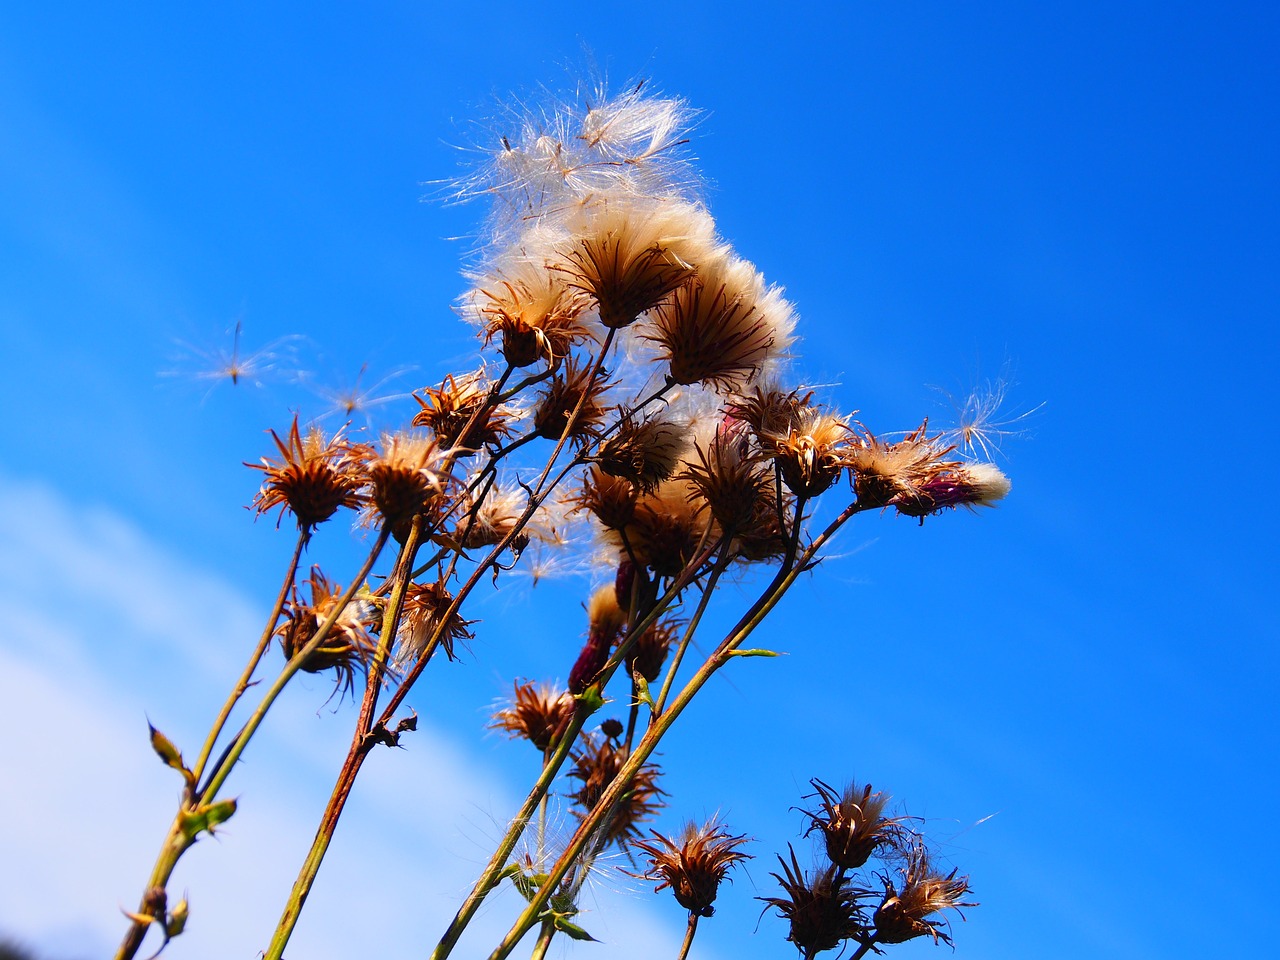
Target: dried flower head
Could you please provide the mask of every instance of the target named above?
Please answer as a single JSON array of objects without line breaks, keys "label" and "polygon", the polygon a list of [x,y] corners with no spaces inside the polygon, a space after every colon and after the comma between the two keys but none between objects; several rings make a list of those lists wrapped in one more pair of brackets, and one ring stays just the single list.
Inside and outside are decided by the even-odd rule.
[{"label": "dried flower head", "polygon": [[761,490],[750,519],[735,534],[733,544],[735,558],[746,563],[770,561],[785,556],[790,542],[790,535],[782,519],[793,511],[792,498],[783,491],[782,504],[778,503],[777,491],[773,485],[764,485]]},{"label": "dried flower head", "polygon": [[553,363],[564,357],[574,343],[591,335],[582,315],[589,303],[582,291],[566,285],[562,274],[536,262],[518,260],[509,269],[485,280],[471,295],[471,305],[483,324],[486,345],[495,337],[500,337],[503,358],[513,367],[526,367],[541,358]]},{"label": "dried flower head", "polygon": [[775,429],[759,433],[762,446],[773,456],[788,487],[796,495],[807,499],[822,494],[839,479],[844,465],[844,448],[852,435],[846,419],[821,412],[814,406],[799,407],[785,429]]},{"label": "dried flower head", "polygon": [[715,520],[726,533],[735,534],[747,527],[756,516],[758,502],[772,484],[773,478],[752,449],[751,434],[745,423],[726,423],[718,426],[708,443],[695,445],[695,458],[687,462],[678,477],[688,481],[693,496],[707,507]]},{"label": "dried flower head", "polygon": [[672,475],[687,447],[686,429],[673,422],[656,417],[640,421],[627,416],[620,423],[617,430],[601,447],[597,456],[597,463],[605,473],[632,481],[642,492],[651,492],[659,483]]},{"label": "dried flower head", "polygon": [[652,309],[693,274],[697,265],[715,252],[714,224],[704,207],[679,200],[639,202],[629,198],[607,198],[585,203],[566,220],[565,226],[572,236],[562,250],[563,262],[558,265],[568,285],[589,295],[596,305],[600,321],[608,328],[624,328]]},{"label": "dried flower head", "polygon": [[778,909],[778,915],[790,923],[788,940],[796,946],[804,960],[808,960],[820,952],[837,948],[844,940],[861,939],[866,922],[860,900],[871,892],[845,882],[841,869],[833,864],[808,876],[801,869],[793,849],[789,844],[790,863],[778,856],[783,874],[771,873],[785,891],[785,897],[757,898]]},{"label": "dried flower head", "polygon": [[864,865],[880,845],[896,841],[901,836],[900,819],[884,817],[883,811],[890,799],[888,794],[873,791],[870,785],[861,786],[852,782],[840,794],[822,781],[815,779],[810,781],[815,789],[820,810],[803,812],[811,820],[805,836],[817,829],[823,836],[828,857],[837,866],[844,869],[855,869]]},{"label": "dried flower head", "polygon": [[1005,497],[1011,491],[1011,482],[994,464],[986,463],[968,464],[952,464],[950,469],[938,472],[918,483],[910,495],[901,497],[895,504],[899,512],[908,516],[921,517],[946,509],[961,506],[972,508],[982,506],[989,507]]},{"label": "dried flower head", "polygon": [[[498,544],[518,527],[527,505],[528,495],[519,485],[504,485],[494,484],[479,503],[475,504],[461,516],[456,525],[455,541],[465,549],[475,549]],[[527,543],[528,537],[518,535],[512,542],[516,552],[520,552]]]},{"label": "dried flower head", "polygon": [[734,418],[746,422],[765,446],[765,437],[789,433],[805,411],[812,406],[812,391],[802,396],[796,391],[784,391],[777,388],[755,385],[749,391],[734,397],[727,404],[728,413]]},{"label": "dried flower head", "polygon": [[629,675],[639,674],[648,682],[656,681],[676,636],[682,625],[678,620],[658,620],[634,640],[625,658],[626,669]]},{"label": "dried flower head", "polygon": [[958,878],[954,869],[944,876],[933,869],[928,851],[918,843],[908,853],[906,866],[901,870],[902,884],[899,889],[888,877],[882,878],[885,886],[884,898],[873,915],[877,941],[888,944],[899,943],[922,936],[931,936],[936,943],[940,941],[952,946],[946,919],[930,920],[926,918],[940,911],[978,905],[960,900],[970,890],[967,876]]},{"label": "dried flower head", "polygon": [[697,917],[712,917],[719,886],[733,865],[752,856],[738,851],[747,840],[745,835],[732,835],[713,818],[700,826],[692,822],[687,824],[678,843],[656,831],[650,831],[655,840],[632,840],[631,846],[649,856],[649,866],[641,877],[659,882],[654,892],[670,887],[678,903]]},{"label": "dried flower head", "polygon": [[[363,668],[376,646],[370,634],[373,607],[368,601],[354,600],[342,608],[324,641],[308,655],[301,668],[308,673],[319,673],[333,670],[338,677],[338,688],[349,691],[353,687],[355,671]],[[307,582],[310,595],[309,602],[300,598],[297,583],[292,587],[290,599],[285,604],[282,621],[276,632],[287,660],[292,660],[316,635],[320,627],[334,612],[344,593],[342,585],[329,582],[318,567],[313,567]]]},{"label": "dried flower head", "polygon": [[454,660],[454,646],[457,641],[473,639],[474,634],[467,629],[474,621],[463,620],[456,610],[451,614],[447,612],[454,599],[442,582],[411,583],[406,592],[401,620],[398,631],[399,644],[395,660],[398,667],[414,664],[424,653],[434,637],[439,636],[437,641],[449,660]]},{"label": "dried flower head", "polygon": [[673,480],[661,484],[653,493],[637,499],[630,522],[618,530],[605,530],[605,540],[620,549],[624,555],[652,571],[658,576],[676,576],[697,556],[699,545],[708,540],[713,531],[712,519],[707,511],[693,503],[693,492],[687,481]]},{"label": "dried flower head", "polygon": [[296,414],[284,441],[272,429],[271,436],[281,454],[281,460],[262,458],[261,463],[247,465],[265,472],[264,482],[253,502],[258,516],[278,506],[282,517],[285,509],[292,511],[301,531],[308,533],[342,507],[356,508],[363,502],[360,491],[365,482],[357,460],[351,457],[352,447],[338,434],[327,439],[320,428],[314,426],[301,436]]},{"label": "dried flower head", "polygon": [[730,255],[700,266],[699,273],[675,290],[671,297],[653,309],[653,323],[643,336],[658,344],[669,367],[669,380],[681,384],[703,383],[723,391],[741,390],[759,373],[768,359],[780,354],[789,346],[794,325],[793,309],[778,287],[769,288],[753,265]]},{"label": "dried flower head", "polygon": [[[582,747],[570,754],[573,764],[567,775],[582,782],[581,788],[567,796],[583,809],[574,812],[581,819],[596,807],[605,791],[613,782],[628,756],[626,747],[607,737],[597,737],[587,734],[582,737]],[[640,835],[639,824],[653,817],[663,804],[659,798],[665,793],[656,785],[661,768],[653,764],[643,764],[634,779],[621,794],[600,827],[600,844],[616,843],[621,848],[631,839]]]},{"label": "dried flower head", "polygon": [[534,406],[533,423],[535,433],[546,439],[558,442],[576,411],[570,431],[570,439],[581,446],[595,435],[598,427],[605,419],[608,408],[602,401],[603,394],[614,384],[607,383],[607,374],[603,371],[593,378],[591,374],[591,365],[569,358],[540,394]]},{"label": "dried flower head", "polygon": [[629,480],[606,473],[598,466],[594,465],[584,474],[582,490],[572,499],[577,508],[589,510],[606,529],[620,529],[631,521],[639,493],[637,489]]},{"label": "dried flower head", "polygon": [[402,432],[383,436],[378,450],[366,448],[361,452],[369,482],[372,511],[389,525],[397,539],[403,540],[413,516],[420,513],[434,515],[442,505],[449,480],[447,473],[441,472],[446,453],[435,439],[426,435]]},{"label": "dried flower head", "polygon": [[594,592],[588,605],[589,632],[587,640],[569,673],[568,687],[571,694],[578,695],[583,693],[596,679],[607,662],[610,651],[627,624],[627,614],[619,606],[614,585],[610,583],[600,587]]},{"label": "dried flower head", "polygon": [[416,426],[427,426],[432,430],[442,446],[449,447],[459,456],[474,452],[486,445],[495,445],[510,432],[510,423],[514,417],[514,412],[501,405],[491,405],[489,384],[482,370],[460,377],[448,375],[438,388],[423,387],[424,396],[413,395],[421,408],[411,423]]},{"label": "dried flower head", "polygon": [[570,694],[547,684],[537,686],[531,681],[514,684],[514,695],[510,703],[493,713],[489,727],[507,732],[511,738],[523,738],[544,754],[553,744],[559,732],[566,727],[574,712],[574,700]]}]

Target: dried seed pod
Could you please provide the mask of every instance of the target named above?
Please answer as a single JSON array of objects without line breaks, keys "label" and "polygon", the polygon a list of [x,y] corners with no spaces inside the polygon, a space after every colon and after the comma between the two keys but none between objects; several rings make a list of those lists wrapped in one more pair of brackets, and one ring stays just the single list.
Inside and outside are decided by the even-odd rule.
[{"label": "dried seed pod", "polygon": [[492,405],[490,401],[490,386],[482,370],[460,377],[448,375],[438,388],[423,387],[423,396],[413,395],[421,408],[412,421],[413,426],[429,426],[443,447],[451,448],[456,456],[468,455],[487,445],[495,445],[510,432],[510,424],[514,417],[513,411],[501,405]]},{"label": "dried seed pod", "polygon": [[[570,754],[573,764],[567,775],[580,781],[582,786],[568,797],[583,809],[574,813],[581,819],[596,807],[605,791],[613,782],[628,756],[626,747],[606,737],[597,738],[588,734],[582,737],[582,747]],[[661,769],[653,764],[643,764],[631,782],[619,797],[600,827],[601,843],[615,843],[621,848],[632,838],[640,836],[638,824],[653,817],[664,804],[659,798],[665,794],[656,784]]]},{"label": "dried seed pod", "polygon": [[560,731],[566,727],[574,712],[574,700],[567,691],[561,691],[550,685],[535,686],[532,681],[514,684],[514,694],[511,703],[493,713],[489,727],[507,732],[513,738],[526,739],[544,754],[551,746]]},{"label": "dried seed pod", "polygon": [[278,506],[293,513],[301,530],[308,533],[342,507],[357,508],[363,503],[361,489],[366,483],[358,458],[352,456],[353,447],[338,434],[327,439],[319,427],[312,427],[302,437],[296,414],[284,441],[272,429],[271,436],[281,454],[280,461],[264,457],[259,464],[245,464],[264,473],[263,485],[254,499],[254,508],[259,516]]},{"label": "dried seed pod", "polygon": [[809,781],[815,789],[820,809],[816,812],[802,811],[811,820],[805,836],[817,829],[823,836],[828,856],[832,863],[844,869],[855,869],[862,866],[881,845],[894,842],[901,836],[901,819],[884,817],[883,812],[890,799],[888,794],[873,791],[870,785],[861,786],[851,781],[840,794],[822,781],[816,779]]},{"label": "dried seed pod", "polygon": [[752,857],[738,850],[747,840],[745,835],[732,835],[713,818],[701,826],[691,822],[687,824],[678,843],[654,830],[649,831],[655,840],[633,840],[630,846],[649,856],[649,866],[640,877],[658,882],[654,892],[670,887],[678,903],[696,917],[712,917],[719,886],[732,866]]},{"label": "dried seed pod", "polygon": [[605,419],[608,407],[601,402],[602,395],[612,384],[607,383],[607,374],[603,370],[593,379],[590,365],[580,363],[574,358],[569,358],[554,376],[550,383],[539,395],[534,406],[533,421],[534,431],[543,438],[558,442],[575,411],[570,439],[581,446],[594,436],[599,426]]},{"label": "dried seed pod", "polygon": [[800,867],[793,848],[789,844],[790,863],[778,856],[783,874],[771,873],[783,888],[786,896],[757,898],[777,909],[779,916],[788,921],[790,926],[788,938],[807,960],[822,951],[834,949],[847,939],[863,939],[866,926],[864,911],[860,901],[872,892],[844,881],[841,869],[833,864],[808,876]]},{"label": "dried seed pod", "polygon": [[940,941],[952,946],[946,918],[932,920],[926,919],[939,911],[978,905],[961,899],[970,890],[967,876],[958,878],[954,869],[945,876],[932,869],[929,853],[923,845],[917,844],[908,852],[906,866],[901,870],[902,882],[900,889],[887,877],[882,878],[885,886],[884,898],[873,915],[877,941],[889,944],[902,942],[922,936],[931,936],[936,944]]},{"label": "dried seed pod", "polygon": [[[354,600],[343,607],[325,639],[302,663],[301,669],[310,673],[320,673],[332,670],[337,676],[339,689],[351,690],[356,670],[362,670],[377,646],[369,633],[374,608],[367,601]],[[283,610],[283,620],[276,632],[287,660],[293,660],[316,635],[321,625],[332,615],[344,592],[341,585],[329,582],[318,567],[313,567],[308,581],[310,600],[302,601],[296,583]]]},{"label": "dried seed pod", "polygon": [[503,357],[512,367],[522,368],[542,358],[552,364],[565,357],[574,343],[591,335],[582,315],[590,303],[581,290],[567,286],[561,273],[539,263],[521,259],[505,270],[483,281],[471,296],[471,304],[484,325],[484,337],[486,345],[496,336],[500,338]]},{"label": "dried seed pod", "polygon": [[643,492],[652,492],[659,483],[672,476],[687,446],[687,428],[657,417],[642,421],[627,417],[622,420],[614,434],[601,446],[596,459],[601,470],[613,476],[625,478],[633,483]]}]

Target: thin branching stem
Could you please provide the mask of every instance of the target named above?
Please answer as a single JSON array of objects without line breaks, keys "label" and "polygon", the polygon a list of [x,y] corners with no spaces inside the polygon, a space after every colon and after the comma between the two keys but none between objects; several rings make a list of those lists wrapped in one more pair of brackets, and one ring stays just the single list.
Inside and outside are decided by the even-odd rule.
[{"label": "thin branching stem", "polygon": [[235,705],[248,689],[255,671],[270,644],[290,589],[293,585],[302,550],[309,539],[310,530],[300,529],[298,538],[273,608],[267,619],[263,632],[240,677],[211,728],[197,760],[192,768],[193,780],[198,783],[203,775],[205,767]]},{"label": "thin branching stem", "polygon": [[300,916],[303,905],[313,885],[359,771],[376,740],[370,736],[374,714],[392,644],[396,636],[414,560],[424,526],[424,515],[418,514],[413,518],[410,530],[402,546],[390,579],[392,586],[391,595],[384,606],[378,646],[367,669],[366,687],[351,746],[321,820],[315,837],[292,888],[274,935],[264,955],[264,960],[280,960]]},{"label": "thin branching stem", "polygon": [[676,960],[687,960],[688,955],[698,926],[698,915],[690,911],[685,936]]},{"label": "thin branching stem", "polygon": [[695,611],[686,626],[673,657],[657,699],[653,704],[651,718],[661,714],[672,687],[681,662],[705,611],[718,581],[731,560],[731,538],[727,535],[723,537],[720,553],[704,587]]}]

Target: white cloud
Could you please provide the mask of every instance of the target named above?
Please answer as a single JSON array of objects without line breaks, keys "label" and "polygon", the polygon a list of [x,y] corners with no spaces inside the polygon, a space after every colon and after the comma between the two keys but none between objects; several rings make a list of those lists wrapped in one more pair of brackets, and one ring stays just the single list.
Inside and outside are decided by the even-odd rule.
[{"label": "white cloud", "polygon": [[[50,957],[107,956],[125,927],[118,908],[133,905],[173,809],[180,782],[151,752],[146,740],[145,711],[167,715],[161,727],[184,745],[196,739],[220,700],[220,686],[237,668],[227,650],[243,649],[259,628],[257,610],[233,588],[161,548],[130,523],[105,511],[77,509],[45,486],[0,478],[0,601],[11,614],[0,644],[0,762],[8,784],[0,796],[0,933],[18,937]],[[501,776],[464,755],[424,719],[408,754],[380,750],[369,760],[290,947],[292,955],[316,959],[419,954],[440,933],[485,856],[485,842],[516,803]],[[242,806],[219,839],[201,841],[180,864],[170,891],[190,893],[189,931],[169,947],[169,958],[254,956],[265,946],[320,813],[331,777],[347,747],[342,727],[351,714],[317,720],[312,699],[285,695],[229,785]],[[680,933],[633,898],[601,892],[601,906],[583,921],[609,947],[566,945],[569,952],[611,957],[674,955]],[[488,905],[458,954],[486,951],[505,929],[517,904],[508,892]]]}]

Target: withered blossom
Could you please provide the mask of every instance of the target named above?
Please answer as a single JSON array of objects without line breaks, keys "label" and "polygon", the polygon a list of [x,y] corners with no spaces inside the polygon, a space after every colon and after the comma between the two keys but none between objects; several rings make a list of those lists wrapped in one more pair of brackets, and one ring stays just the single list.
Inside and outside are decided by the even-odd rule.
[{"label": "withered blossom", "polygon": [[451,448],[456,457],[468,455],[487,445],[495,445],[510,432],[514,413],[504,406],[490,404],[490,385],[482,370],[458,377],[449,374],[438,388],[427,387],[422,390],[424,396],[412,395],[421,408],[412,421],[412,425],[429,427],[443,447]]},{"label": "withered blossom", "polygon": [[605,540],[622,551],[623,555],[650,569],[657,576],[676,576],[695,559],[700,545],[712,540],[714,525],[708,511],[692,502],[692,489],[686,481],[672,480],[661,484],[653,493],[639,498],[635,505],[631,519],[623,528],[605,530]]},{"label": "withered blossom", "polygon": [[[584,734],[581,739],[582,746],[571,754],[572,766],[567,775],[581,782],[581,787],[567,796],[583,809],[573,811],[580,820],[596,807],[604,792],[613,782],[628,756],[626,747],[609,738]],[[600,845],[617,844],[620,849],[631,839],[640,835],[639,824],[652,818],[664,804],[659,798],[665,794],[656,784],[661,770],[657,765],[646,763],[640,767],[631,783],[621,793],[600,826]]]},{"label": "withered blossom", "polygon": [[762,446],[774,459],[788,488],[796,495],[808,499],[822,494],[839,479],[844,467],[844,449],[849,443],[851,430],[845,419],[808,406],[798,409],[785,429],[773,429],[758,432]]},{"label": "withered blossom", "polygon": [[[354,599],[341,610],[323,642],[302,662],[301,669],[310,673],[320,673],[333,670],[338,679],[338,689],[349,691],[353,687],[355,671],[363,668],[377,647],[369,631],[375,609],[367,601]],[[318,567],[313,567],[307,583],[311,599],[305,601],[300,597],[297,583],[293,586],[283,611],[283,619],[276,632],[287,660],[292,660],[316,635],[320,627],[334,612],[344,592],[342,585],[328,581]]]},{"label": "withered blossom", "polygon": [[602,586],[594,592],[588,606],[589,629],[588,638],[571,669],[568,682],[569,693],[576,695],[582,694],[595,679],[607,661],[610,651],[627,624],[627,615],[618,604],[614,585],[610,583]]},{"label": "withered blossom", "polygon": [[570,694],[547,684],[536,685],[531,681],[514,684],[513,697],[509,704],[494,712],[489,723],[490,728],[505,731],[511,737],[525,739],[544,754],[554,744],[557,733],[566,728],[574,712],[574,700]]},{"label": "withered blossom", "polygon": [[562,247],[563,263],[557,267],[565,273],[565,283],[589,295],[596,304],[601,323],[610,328],[628,327],[642,314],[656,306],[694,272],[697,264],[711,257],[715,249],[714,224],[702,206],[677,200],[643,201],[631,198],[609,198],[581,204],[565,225],[573,239]]},{"label": "withered blossom", "polygon": [[425,650],[433,635],[439,630],[439,643],[448,660],[454,660],[454,647],[457,641],[473,639],[474,634],[468,629],[474,621],[463,620],[456,610],[441,624],[454,598],[441,582],[432,581],[424,583],[411,583],[406,590],[403,609],[398,631],[399,645],[395,662],[401,667],[415,663]]},{"label": "withered blossom", "polygon": [[811,820],[805,836],[817,830],[822,834],[828,857],[836,866],[847,870],[862,867],[881,845],[894,842],[901,836],[901,819],[885,817],[883,812],[890,799],[888,794],[873,791],[871,785],[861,786],[851,781],[841,793],[819,780],[810,780],[816,792],[819,810],[802,812]]},{"label": "withered blossom", "polygon": [[771,473],[767,471],[752,448],[750,432],[745,424],[720,424],[708,442],[695,444],[695,457],[688,460],[678,477],[688,481],[693,496],[705,505],[725,533],[734,534],[748,526],[756,515],[758,502],[773,481]]},{"label": "withered blossom", "polygon": [[402,432],[383,436],[378,448],[362,448],[361,457],[369,482],[371,511],[390,527],[397,539],[403,541],[414,514],[426,514],[433,522],[443,505],[450,477],[443,471],[446,454],[434,437],[419,434]]},{"label": "withered blossom", "polygon": [[607,382],[607,373],[603,370],[593,378],[590,365],[570,357],[554,375],[551,381],[539,394],[535,402],[532,416],[534,431],[538,436],[557,442],[563,434],[571,416],[576,412],[569,438],[581,446],[592,438],[606,418],[608,406],[602,402],[602,396],[612,385]]},{"label": "withered blossom", "polygon": [[589,511],[607,529],[621,529],[631,521],[639,494],[638,489],[628,480],[608,474],[597,465],[593,465],[584,475],[581,490],[573,499],[575,507]]},{"label": "withered blossom", "polygon": [[770,873],[783,888],[786,896],[757,898],[777,909],[779,916],[788,921],[790,926],[788,940],[796,946],[804,960],[808,960],[821,952],[837,948],[843,941],[862,938],[865,928],[865,915],[861,900],[872,892],[853,885],[844,879],[842,870],[833,864],[807,875],[800,867],[793,848],[789,844],[790,863],[778,856],[783,873]]},{"label": "withered blossom", "polygon": [[970,890],[967,876],[957,878],[955,869],[944,876],[932,867],[929,853],[923,845],[917,844],[908,853],[906,866],[901,870],[902,884],[898,888],[888,876],[883,878],[885,890],[884,897],[873,917],[877,941],[888,944],[899,943],[922,936],[931,936],[935,943],[952,944],[945,917],[930,921],[930,916],[943,910],[975,906],[977,903],[961,900]]},{"label": "withered blossom", "polygon": [[653,325],[643,335],[657,344],[668,364],[668,379],[679,384],[704,383],[720,391],[742,390],[762,369],[768,360],[781,354],[790,343],[794,324],[793,309],[777,288],[768,288],[752,264],[729,255],[700,266],[699,273],[680,286],[652,311]]},{"label": "withered blossom", "polygon": [[328,439],[320,428],[313,426],[302,437],[296,414],[284,440],[273,429],[270,434],[281,455],[279,460],[263,457],[259,464],[245,464],[264,473],[263,485],[254,498],[253,506],[258,516],[280,506],[282,515],[287,508],[294,514],[300,530],[308,534],[342,507],[357,508],[363,503],[361,489],[366,481],[357,458],[352,457],[352,446],[338,433]]},{"label": "withered blossom", "polygon": [[484,280],[471,296],[472,305],[483,324],[486,345],[496,336],[500,338],[503,357],[514,368],[526,367],[541,359],[554,363],[565,357],[573,344],[591,335],[582,315],[590,301],[581,291],[565,284],[563,275],[538,262],[518,261],[512,266],[494,276]]},{"label": "withered blossom", "polygon": [[658,484],[672,476],[687,448],[686,427],[659,417],[640,420],[625,416],[612,435],[601,445],[595,460],[605,473],[631,481],[643,492],[652,492]]},{"label": "withered blossom", "polygon": [[677,902],[696,917],[712,917],[719,886],[732,866],[752,856],[738,850],[747,840],[745,835],[733,835],[713,818],[700,826],[690,821],[677,842],[651,829],[653,840],[643,839],[632,840],[630,846],[649,856],[649,866],[640,877],[658,882],[654,892],[670,887]]},{"label": "withered blossom", "polygon": [[674,640],[682,625],[680,621],[667,619],[657,621],[635,639],[626,656],[624,662],[629,675],[639,674],[647,682],[654,682],[659,675]]}]

